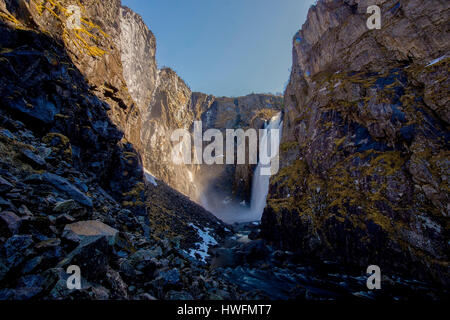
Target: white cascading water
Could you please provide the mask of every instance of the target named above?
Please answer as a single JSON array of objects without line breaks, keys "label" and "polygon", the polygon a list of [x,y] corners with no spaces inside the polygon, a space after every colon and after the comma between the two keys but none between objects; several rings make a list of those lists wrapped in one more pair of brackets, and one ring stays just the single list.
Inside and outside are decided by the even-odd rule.
[{"label": "white cascading water", "polygon": [[[271,175],[261,175],[261,171],[264,169],[271,169],[271,165],[268,164],[265,166],[260,162],[255,170],[252,183],[251,203],[249,207],[244,207],[240,205],[224,203],[224,205],[219,208],[210,206],[207,198],[215,196],[210,194],[203,194],[201,197],[201,203],[205,208],[215,214],[218,218],[227,223],[239,223],[260,221],[266,204]],[[281,112],[271,119],[269,123],[264,126],[267,130],[260,140],[260,150],[266,145],[267,150],[272,159],[278,156],[279,147],[282,133],[281,132],[283,124],[281,116]],[[275,145],[271,146],[272,138],[271,133],[273,129],[278,130],[278,139],[275,140]],[[272,166],[273,168],[273,161],[271,161]]]},{"label": "white cascading water", "polygon": [[[267,202],[267,198],[269,189],[271,175],[261,175],[261,171],[264,167],[260,162],[255,171],[252,183],[251,204],[250,210],[251,214],[250,221],[260,221]],[[281,112],[274,117],[270,121],[266,128],[267,130],[260,142],[260,150],[262,145],[267,145],[270,151],[270,155],[278,157],[282,126],[283,124],[281,116]],[[278,130],[279,134],[277,141],[275,140],[276,146],[271,146],[271,133],[273,129]],[[273,167],[273,163],[271,160],[271,165],[267,165],[266,168]]]}]

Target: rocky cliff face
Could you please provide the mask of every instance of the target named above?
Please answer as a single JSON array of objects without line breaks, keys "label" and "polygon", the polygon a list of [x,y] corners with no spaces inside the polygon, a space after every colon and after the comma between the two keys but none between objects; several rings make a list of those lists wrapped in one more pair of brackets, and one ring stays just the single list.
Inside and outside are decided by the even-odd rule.
[{"label": "rocky cliff face", "polygon": [[[175,144],[170,141],[171,133],[177,129],[191,129],[194,119],[201,120],[203,110],[196,109],[196,97],[180,77],[170,69],[158,70],[155,57],[156,47],[155,37],[145,24],[140,16],[129,9],[121,6],[120,0],[111,0],[106,2],[90,1],[79,2],[67,0],[50,1],[46,0],[33,0],[31,1],[5,1],[5,10],[25,23],[63,43],[71,59],[89,83],[93,93],[112,107],[107,114],[124,134],[124,138],[132,144],[142,157],[144,167],[156,176],[194,200],[198,200],[202,188],[195,183],[195,169],[188,166],[174,166],[171,157],[171,151]],[[259,109],[260,100],[275,98],[262,95],[259,99],[246,98],[246,107]],[[79,8],[81,28],[71,27],[73,15],[70,6]],[[236,111],[227,107],[213,112],[232,118],[237,116]],[[253,121],[254,114],[248,112],[238,115],[246,121]],[[204,181],[204,175],[197,180]],[[235,115],[227,115],[229,111]]]},{"label": "rocky cliff face", "polygon": [[[193,277],[208,274],[203,262],[208,256],[202,237],[211,233],[208,244],[220,243],[225,235],[224,225],[208,212],[165,184],[148,176],[149,183],[144,180],[140,152],[129,142],[140,137],[140,126],[133,128],[132,123],[140,124],[140,110],[127,94],[119,51],[98,40],[102,29],[112,33],[107,24],[87,30],[93,38],[92,42],[71,42],[59,19],[65,11],[60,2],[0,1],[0,169],[0,299],[126,299],[173,298],[177,293],[192,298],[206,294],[197,288],[195,293],[182,292],[185,283],[192,287]],[[119,18],[120,7],[84,2],[92,17],[101,16]],[[67,267],[73,263],[82,269],[82,291],[67,290]],[[83,26],[92,26],[93,21],[84,17]]]},{"label": "rocky cliff face", "polygon": [[[202,122],[204,131],[212,128],[221,130],[224,137],[226,137],[226,129],[241,129],[245,131],[251,128],[256,130],[263,129],[265,121],[269,120],[282,110],[283,99],[277,96],[260,94],[252,94],[244,97],[232,98],[208,96],[200,93],[194,93],[192,100],[192,109],[197,116]],[[251,186],[255,165],[249,163],[248,158],[245,165],[232,165],[220,164],[199,166],[194,171],[196,180],[201,189],[201,193],[208,195],[208,199],[203,199],[203,203],[208,205],[209,209],[222,208],[226,204],[233,202],[238,205],[244,201],[248,204],[250,203],[251,190]],[[246,150],[249,150],[248,142],[242,142],[246,144]],[[226,164],[226,155],[223,160]]]},{"label": "rocky cliff face", "polygon": [[431,278],[439,282],[448,282],[449,150],[448,139],[449,81],[447,76],[450,62],[449,31],[450,7],[447,1],[377,1],[382,11],[382,30],[369,30],[366,26],[366,9],[373,1],[322,1],[310,9],[307,21],[293,39],[293,66],[289,84],[285,94],[285,113],[280,174],[272,179],[268,205],[263,217],[263,235],[278,245],[298,251],[307,256],[323,259],[336,259],[340,262],[364,268],[371,264],[378,264],[382,269],[412,274],[418,278]]},{"label": "rocky cliff face", "polygon": [[189,165],[175,165],[172,160],[172,150],[178,142],[171,142],[171,134],[178,129],[185,129],[189,131],[195,118],[190,108],[190,103],[191,91],[185,83],[175,72],[170,69],[163,69],[158,73],[157,85],[153,94],[151,102],[144,119],[142,135],[141,137],[144,144],[143,152],[145,167],[158,177],[176,189],[195,200],[198,198],[198,190],[193,180]]}]

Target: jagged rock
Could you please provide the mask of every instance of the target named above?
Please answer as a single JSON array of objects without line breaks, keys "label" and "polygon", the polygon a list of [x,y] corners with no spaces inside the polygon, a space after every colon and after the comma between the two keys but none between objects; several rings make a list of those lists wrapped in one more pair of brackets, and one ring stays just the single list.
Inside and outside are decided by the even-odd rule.
[{"label": "jagged rock", "polygon": [[45,160],[38,155],[34,153],[30,150],[29,149],[25,149],[21,151],[23,156],[26,158],[26,161],[31,162],[29,163],[39,168],[45,167],[46,163]]},{"label": "jagged rock", "polygon": [[64,231],[69,233],[73,233],[82,239],[91,237],[95,238],[100,237],[105,237],[112,246],[117,241],[118,231],[99,221],[82,221],[76,223],[70,224],[65,226]]},{"label": "jagged rock", "polygon": [[22,205],[19,209],[19,213],[23,216],[29,216],[27,217],[33,216],[32,212],[24,205]]},{"label": "jagged rock", "polygon": [[[449,20],[449,4],[438,1],[423,2],[417,1],[383,1],[379,3],[384,21],[380,30],[370,30],[365,26],[367,1],[335,1],[321,0],[309,10],[307,21],[293,39],[293,65],[290,80],[285,93],[284,122],[279,174],[272,178],[267,205],[262,221],[262,236],[276,245],[318,259],[338,259],[343,263],[362,268],[375,263],[383,269],[408,274],[416,278],[426,278],[443,283],[448,283],[448,270],[443,266],[448,259],[447,242],[442,223],[443,217],[448,216],[448,194],[443,177],[448,176],[448,168],[440,165],[448,155],[446,143],[448,132],[442,93],[448,91],[448,80],[436,81],[448,68],[449,37],[443,22]],[[435,102],[426,102],[426,93],[436,93]],[[440,57],[439,62],[429,63]]]},{"label": "jagged rock", "polygon": [[56,188],[61,191],[70,196],[79,203],[88,207],[92,207],[93,205],[92,200],[80,191],[72,184],[66,179],[57,175],[50,173],[42,173],[42,179],[46,182],[52,184]]},{"label": "jagged rock", "polygon": [[5,257],[0,257],[1,261],[0,262],[10,270],[19,266],[33,253],[33,249],[31,247],[33,244],[32,236],[28,235],[15,235],[8,239],[4,245]]},{"label": "jagged rock", "polygon": [[71,199],[72,200],[68,200],[60,202],[57,203],[54,208],[53,211],[57,213],[66,213],[71,211],[75,209],[79,209],[80,208],[76,201]]},{"label": "jagged rock", "polygon": [[8,192],[14,188],[14,186],[6,180],[1,177],[0,178],[0,193],[4,193]]},{"label": "jagged rock", "polygon": [[128,287],[122,279],[119,273],[113,269],[109,268],[107,271],[106,276],[106,280],[109,284],[109,286],[111,289],[112,298],[118,299],[127,299],[128,295]]},{"label": "jagged rock", "polygon": [[269,251],[266,246],[263,240],[256,240],[248,243],[243,244],[240,249],[240,253],[243,259],[249,263],[252,263],[259,260],[265,259],[269,253]]},{"label": "jagged rock", "polygon": [[166,293],[165,298],[167,300],[179,300],[177,301],[184,300],[194,300],[194,298],[190,293],[181,291],[174,291],[172,290]]},{"label": "jagged rock", "polygon": [[35,248],[39,250],[45,250],[51,248],[59,247],[61,243],[61,240],[57,238],[53,238],[55,239],[51,239],[40,242],[35,245]]},{"label": "jagged rock", "polygon": [[[162,254],[157,249],[153,250],[146,250],[142,249],[131,255],[128,260],[131,265],[132,265],[134,269],[145,273],[146,274],[153,274],[153,272],[156,268],[157,264],[155,262],[155,258]],[[158,247],[160,251],[162,249]]]},{"label": "jagged rock", "polygon": [[6,289],[0,290],[0,300],[16,300],[22,301],[31,299],[43,291],[42,290],[41,288],[33,287],[31,288]]},{"label": "jagged rock", "polygon": [[0,234],[4,235],[8,235],[11,236],[17,234],[18,231],[21,223],[21,219],[16,215],[12,212],[6,211],[2,211],[4,212],[0,212]]},{"label": "jagged rock", "polygon": [[89,236],[81,240],[81,241],[77,248],[70,253],[58,264],[57,268],[64,268],[72,265],[76,265],[80,267],[82,276],[91,281],[99,281],[100,277],[104,276],[108,267],[108,259],[111,249],[108,240],[106,236]]},{"label": "jagged rock", "polygon": [[156,280],[162,280],[162,284],[165,285],[175,285],[179,283],[180,279],[180,273],[178,269],[174,268],[174,269],[163,270],[159,270],[156,275],[157,276]]},{"label": "jagged rock", "polygon": [[143,293],[138,296],[139,301],[140,300],[149,301],[153,301],[157,300],[157,298],[147,293]]}]

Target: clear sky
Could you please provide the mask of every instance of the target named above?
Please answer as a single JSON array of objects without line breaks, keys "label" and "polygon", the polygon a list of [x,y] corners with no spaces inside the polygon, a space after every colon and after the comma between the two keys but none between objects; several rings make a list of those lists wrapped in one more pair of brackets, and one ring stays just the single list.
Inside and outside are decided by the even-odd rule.
[{"label": "clear sky", "polygon": [[158,67],[169,66],[194,90],[218,96],[241,96],[251,93],[282,92],[289,77],[289,72],[292,62],[292,38],[304,22],[309,8],[315,0],[122,0],[122,4],[129,7],[142,16],[144,20],[156,37]]}]

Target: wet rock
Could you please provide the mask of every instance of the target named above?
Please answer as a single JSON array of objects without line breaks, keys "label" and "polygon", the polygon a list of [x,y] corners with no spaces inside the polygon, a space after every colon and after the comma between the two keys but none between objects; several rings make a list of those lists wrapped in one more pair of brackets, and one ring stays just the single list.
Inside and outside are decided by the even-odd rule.
[{"label": "wet rock", "polygon": [[241,247],[239,252],[243,259],[249,263],[252,263],[257,261],[260,260],[266,259],[270,253],[263,240],[256,240],[243,244]]}]

